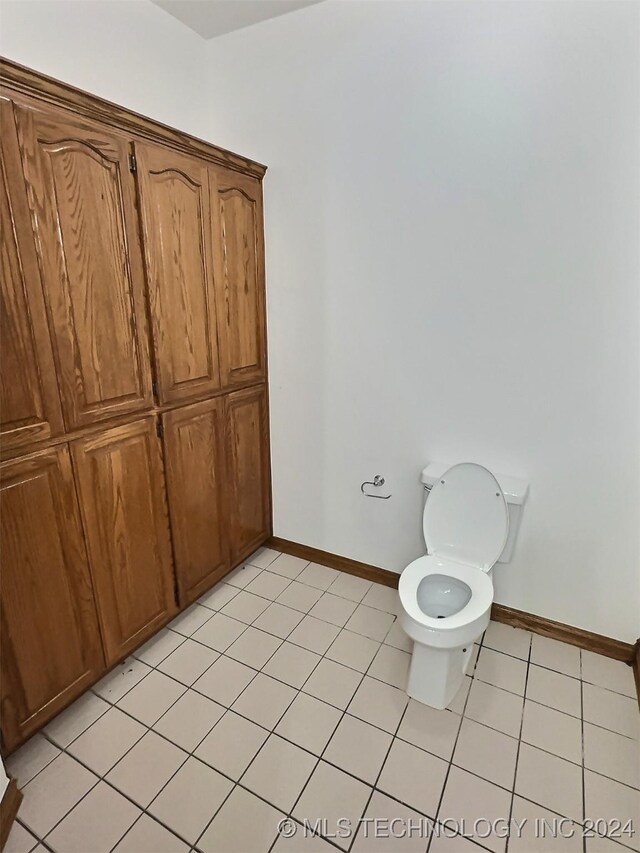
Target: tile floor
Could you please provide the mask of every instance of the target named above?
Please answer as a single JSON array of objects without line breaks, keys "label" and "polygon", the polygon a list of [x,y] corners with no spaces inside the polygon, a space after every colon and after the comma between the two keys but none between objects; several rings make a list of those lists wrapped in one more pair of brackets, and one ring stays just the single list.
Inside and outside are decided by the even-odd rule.
[{"label": "tile floor", "polygon": [[[493,622],[475,651],[474,667],[449,710],[439,712],[408,699],[403,690],[411,648],[397,622],[397,591],[263,548],[56,719],[7,761],[24,792],[24,800],[6,849],[8,853],[51,850],[61,853],[188,853],[319,853],[323,851],[465,853],[479,851],[618,853],[640,849],[640,724],[631,670],[624,664]],[[278,837],[277,824],[285,817],[297,832],[294,838]],[[305,819],[325,837],[304,838]],[[595,820],[600,831],[616,838],[587,837]],[[623,831],[628,819],[635,821],[635,836]]]}]

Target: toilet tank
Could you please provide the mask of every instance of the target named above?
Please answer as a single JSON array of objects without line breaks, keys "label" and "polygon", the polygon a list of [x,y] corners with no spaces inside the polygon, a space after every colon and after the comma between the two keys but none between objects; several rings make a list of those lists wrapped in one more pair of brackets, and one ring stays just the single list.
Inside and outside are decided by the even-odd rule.
[{"label": "toilet tank", "polygon": [[[504,494],[509,513],[509,533],[503,550],[497,562],[504,563],[510,562],[513,554],[521,519],[523,508],[527,498],[529,486],[528,482],[514,477],[492,472],[499,484]],[[420,480],[428,491],[454,463],[432,463],[423,469]]]}]

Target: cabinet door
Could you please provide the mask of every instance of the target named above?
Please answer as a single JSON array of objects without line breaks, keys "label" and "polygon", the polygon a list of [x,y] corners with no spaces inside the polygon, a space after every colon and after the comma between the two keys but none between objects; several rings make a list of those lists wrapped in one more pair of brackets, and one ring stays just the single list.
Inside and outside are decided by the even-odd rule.
[{"label": "cabinet door", "polygon": [[0,426],[3,453],[13,453],[37,440],[44,440],[62,432],[63,426],[58,389],[33,236],[28,210],[11,102],[4,100],[0,102],[0,120],[2,126],[0,172]]},{"label": "cabinet door", "polygon": [[180,606],[190,603],[223,576],[229,568],[227,533],[225,513],[224,402],[219,398],[170,411],[164,415],[165,458],[169,504]]},{"label": "cabinet door", "polygon": [[55,111],[41,112],[16,107],[17,126],[32,222],[36,238],[60,384],[65,421],[70,430],[115,416],[150,408],[152,400],[144,301],[143,275],[135,211],[135,189],[129,167],[129,142],[110,130],[83,119],[72,120]]},{"label": "cabinet door", "polygon": [[222,378],[224,386],[263,379],[266,369],[265,340],[264,246],[261,184],[259,180],[220,168],[210,168],[210,183],[212,198],[212,223],[217,276],[219,281],[219,330]]},{"label": "cabinet door", "polygon": [[231,393],[227,399],[227,449],[229,465],[230,494],[229,509],[230,516],[231,564],[234,565],[262,544],[270,534],[270,458],[267,419],[267,407],[266,390],[261,386]]},{"label": "cabinet door", "polygon": [[97,679],[104,667],[95,603],[79,515],[68,449],[63,445],[0,465],[2,575],[1,580],[2,637],[1,656],[1,715],[5,746],[10,750],[40,727]]},{"label": "cabinet door", "polygon": [[108,665],[122,658],[162,625],[175,610],[171,556],[160,446],[153,417],[72,442],[72,455],[79,488],[80,503]]},{"label": "cabinet door", "polygon": [[150,144],[136,144],[137,176],[140,198],[144,250],[159,398],[164,403],[204,396],[220,387],[212,254],[207,164],[196,158]]}]

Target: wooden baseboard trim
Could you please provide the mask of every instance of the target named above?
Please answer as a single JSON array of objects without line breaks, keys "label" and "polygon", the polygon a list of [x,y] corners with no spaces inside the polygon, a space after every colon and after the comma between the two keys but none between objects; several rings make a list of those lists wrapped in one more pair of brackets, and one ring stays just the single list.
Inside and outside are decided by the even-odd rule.
[{"label": "wooden baseboard trim", "polygon": [[[493,603],[491,617],[495,621],[500,622],[573,645],[629,664],[633,663],[638,691],[640,696],[640,664],[637,659],[640,654],[640,640],[636,645],[635,657],[633,645],[552,620],[502,605]],[[392,587],[397,587],[400,574],[278,537],[272,537],[264,544],[279,551],[340,570],[366,579]]]},{"label": "wooden baseboard trim", "polygon": [[16,780],[11,778],[0,803],[0,851],[3,850],[15,819],[24,794],[19,790]]}]

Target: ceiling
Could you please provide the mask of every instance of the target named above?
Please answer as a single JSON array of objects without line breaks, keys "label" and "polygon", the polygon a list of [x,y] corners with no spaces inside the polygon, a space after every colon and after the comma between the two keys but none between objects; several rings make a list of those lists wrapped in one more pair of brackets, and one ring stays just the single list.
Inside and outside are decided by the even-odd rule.
[{"label": "ceiling", "polygon": [[205,39],[209,39],[275,17],[321,2],[323,0],[151,0],[155,5],[159,6]]}]

